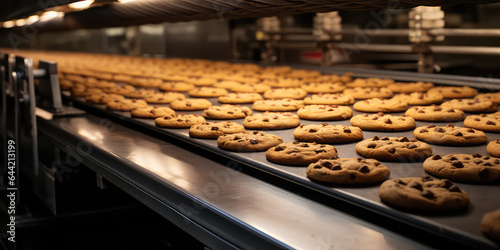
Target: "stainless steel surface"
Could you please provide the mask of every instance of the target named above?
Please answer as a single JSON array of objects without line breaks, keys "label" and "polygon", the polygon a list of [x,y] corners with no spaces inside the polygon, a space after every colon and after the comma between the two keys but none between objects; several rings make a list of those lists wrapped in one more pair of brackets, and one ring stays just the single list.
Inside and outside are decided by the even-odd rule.
[{"label": "stainless steel surface", "polygon": [[[407,53],[414,53],[412,45],[383,44],[366,44],[344,43],[336,43],[331,45],[332,47],[347,50],[363,51],[380,52]],[[449,54],[459,54],[482,55],[489,55],[493,56],[500,55],[500,47],[468,46],[451,46],[437,45],[429,46],[432,53]]]},{"label": "stainless steel surface", "polygon": [[[55,127],[57,131],[65,132],[75,136],[82,151],[97,162],[102,161],[101,157],[96,157],[98,151],[106,151],[123,164],[117,167],[123,172],[133,169],[149,176],[149,180],[141,183],[139,188],[158,183],[166,187],[172,187],[182,193],[204,203],[206,205],[192,208],[194,204],[177,204],[179,212],[194,215],[203,214],[204,210],[212,208],[222,214],[226,215],[228,220],[233,220],[249,230],[273,238],[291,248],[302,249],[327,249],[331,248],[348,249],[427,249],[425,245],[403,237],[385,229],[297,195],[236,171],[239,163],[231,161],[225,166],[202,157],[195,152],[188,151],[170,143],[121,126],[105,118],[86,115],[85,117],[69,118],[61,118],[43,122]],[[158,190],[156,199],[170,199],[162,196],[162,190]]]},{"label": "stainless steel surface", "polygon": [[409,29],[363,29],[356,28],[358,29],[345,29],[337,31],[331,31],[327,32],[333,35],[337,34],[348,35],[364,35],[372,37],[373,36],[408,36],[409,34]]}]

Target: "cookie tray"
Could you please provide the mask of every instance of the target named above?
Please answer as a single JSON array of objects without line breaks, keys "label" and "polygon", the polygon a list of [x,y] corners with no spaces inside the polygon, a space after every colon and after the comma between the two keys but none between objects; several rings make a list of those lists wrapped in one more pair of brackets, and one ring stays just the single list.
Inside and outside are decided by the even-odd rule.
[{"label": "cookie tray", "polygon": [[[358,186],[332,185],[316,182],[309,179],[306,174],[306,166],[286,166],[266,161],[265,152],[232,152],[218,148],[216,140],[191,138],[188,134],[188,129],[168,129],[156,127],[153,119],[132,118],[129,112],[119,112],[106,109],[104,105],[98,105],[85,102],[82,98],[65,97],[65,99],[72,101],[76,106],[109,117],[117,118],[116,120],[142,130],[167,138],[174,138],[192,145],[194,151],[202,149],[222,156],[239,163],[247,165],[260,170],[267,174],[271,174],[282,178],[295,185],[302,185],[315,191],[350,203],[360,207],[406,224],[409,226],[433,233],[448,240],[471,248],[490,249],[499,249],[500,247],[481,234],[480,223],[483,214],[500,208],[500,183],[484,184],[478,184],[456,183],[469,194],[470,204],[467,210],[444,213],[420,213],[395,209],[381,202],[378,195],[379,185]],[[423,169],[421,162],[405,162],[401,163],[381,162],[391,170],[390,178],[409,177],[418,177],[427,175]],[[486,144],[477,146],[455,147],[432,145],[433,153],[443,155],[461,153],[469,154],[476,153],[487,155]],[[345,144],[333,144],[338,149],[340,158],[352,158],[359,157],[354,148],[357,142]],[[413,130],[402,132],[379,132],[363,131],[364,139],[368,139],[374,136],[392,136],[414,138]],[[293,133],[294,129],[264,131],[281,137],[286,142],[294,141]],[[500,134],[486,133],[489,142],[500,138]],[[342,121],[328,121],[327,124],[334,124],[350,125],[349,120]],[[321,124],[325,121],[315,121],[301,120],[301,124]],[[201,115],[202,111],[177,112]],[[220,105],[216,98],[207,98],[215,105]],[[417,122],[417,127],[432,124],[428,122]],[[463,126],[463,121],[450,123],[456,126]],[[243,119],[231,120],[242,125]],[[438,126],[444,126],[449,123],[432,123]],[[354,111],[354,116],[362,112]],[[222,121],[220,120],[210,120],[206,121]],[[392,113],[398,115],[403,113]]]}]

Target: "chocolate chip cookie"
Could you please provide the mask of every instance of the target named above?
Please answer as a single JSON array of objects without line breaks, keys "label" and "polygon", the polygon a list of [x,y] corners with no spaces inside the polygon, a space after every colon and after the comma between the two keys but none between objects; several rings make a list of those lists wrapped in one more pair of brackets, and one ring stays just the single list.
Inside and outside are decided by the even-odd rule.
[{"label": "chocolate chip cookie", "polygon": [[481,131],[470,128],[461,127],[457,127],[451,124],[444,127],[439,127],[432,124],[431,125],[419,127],[414,130],[414,134],[417,139],[425,141],[432,144],[450,146],[464,146],[477,145],[486,143],[487,139],[485,134]]},{"label": "chocolate chip cookie", "polygon": [[252,113],[251,109],[245,106],[233,105],[228,104],[224,104],[220,106],[211,106],[204,110],[202,116],[209,119],[240,119],[252,114]]},{"label": "chocolate chip cookie", "polygon": [[413,129],[416,127],[416,123],[414,119],[410,117],[400,116],[394,116],[380,112],[376,114],[362,114],[354,116],[350,120],[351,125],[361,128],[362,130],[373,131],[405,131]]},{"label": "chocolate chip cookie", "polygon": [[172,114],[164,117],[160,117],[155,119],[155,122],[156,126],[160,127],[171,128],[189,128],[194,125],[206,122],[205,118],[201,116],[194,114]]},{"label": "chocolate chip cookie", "polygon": [[500,159],[495,157],[485,156],[476,153],[474,154],[451,154],[443,156],[435,155],[425,160],[423,164],[424,170],[430,174],[443,178],[452,179],[450,180],[465,182],[491,182],[500,180]]},{"label": "chocolate chip cookie", "polygon": [[275,89],[271,89],[266,91],[263,95],[265,99],[303,99],[307,96],[307,91],[301,88],[277,88]]},{"label": "chocolate chip cookie", "polygon": [[432,155],[432,147],[426,143],[421,142],[414,139],[409,139],[406,137],[381,137],[375,136],[371,139],[363,140],[357,144],[355,148],[357,153],[363,156],[376,159],[382,161],[405,162],[415,162],[423,160]]},{"label": "chocolate chip cookie", "polygon": [[164,117],[173,114],[175,114],[175,111],[170,108],[166,107],[160,107],[154,106],[156,107],[150,107],[138,108],[131,111],[131,115],[132,117],[143,118],[153,118]]},{"label": "chocolate chip cookie", "polygon": [[496,112],[498,108],[497,104],[494,103],[490,101],[484,100],[481,101],[477,99],[452,99],[441,104],[442,107],[447,107],[459,109],[465,112],[474,113],[489,113]]},{"label": "chocolate chip cookie", "polygon": [[442,102],[443,100],[443,96],[439,94],[430,94],[423,92],[414,92],[410,93],[403,93],[397,94],[392,98],[394,99],[404,101],[408,103],[408,105],[415,105],[424,106],[434,104],[438,104]]},{"label": "chocolate chip cookie", "polygon": [[280,99],[272,100],[274,99],[271,99],[267,100],[261,100],[255,101],[253,105],[252,104],[252,109],[258,111],[295,111],[299,109],[304,106],[304,102],[302,100],[286,99]]},{"label": "chocolate chip cookie", "polygon": [[343,120],[351,118],[353,114],[353,112],[351,108],[347,106],[331,105],[308,105],[301,108],[297,111],[297,114],[300,118],[310,120]]},{"label": "chocolate chip cookie", "polygon": [[500,157],[500,139],[496,139],[498,140],[491,141],[488,143],[487,148],[487,152],[491,155],[496,157]]},{"label": "chocolate chip cookie", "polygon": [[166,104],[171,102],[175,100],[180,100],[185,99],[185,95],[181,93],[177,92],[165,92],[163,93],[156,93],[150,94],[145,96],[144,99],[147,103],[154,104]]},{"label": "chocolate chip cookie", "polygon": [[246,117],[243,123],[244,127],[248,129],[285,129],[297,127],[300,123],[300,118],[296,115],[290,112],[285,112],[281,113],[275,112],[265,112],[260,114],[255,114]]},{"label": "chocolate chip cookie", "polygon": [[89,95],[85,97],[86,101],[89,102],[97,104],[105,104],[111,101],[117,100],[121,100],[125,99],[124,96],[117,94],[110,94],[102,93],[100,94],[95,94]]},{"label": "chocolate chip cookie", "polygon": [[331,94],[328,93],[324,94],[314,94],[309,97],[304,98],[304,103],[308,105],[315,105],[313,104],[322,105],[348,105],[353,104],[355,100],[352,96],[343,94],[341,93],[335,93]]},{"label": "chocolate chip cookie", "polygon": [[216,97],[223,96],[228,94],[228,92],[227,90],[223,88],[211,87],[197,87],[193,89],[189,91],[188,90],[188,95],[192,97]]},{"label": "chocolate chip cookie", "polygon": [[189,136],[194,138],[215,139],[222,135],[229,134],[240,133],[245,132],[245,128],[240,124],[227,121],[222,122],[209,122],[201,123],[191,126],[189,130]]},{"label": "chocolate chip cookie", "polygon": [[363,134],[360,128],[350,126],[340,125],[331,125],[324,123],[320,124],[301,125],[295,129],[293,134],[295,139],[301,141],[323,143],[348,143],[358,141],[363,139]]},{"label": "chocolate chip cookie", "polygon": [[305,90],[309,93],[337,93],[341,92],[346,89],[346,87],[343,83],[337,82],[333,83],[331,82],[309,82],[302,84],[300,87]]},{"label": "chocolate chip cookie", "polygon": [[481,220],[480,227],[483,234],[490,239],[500,244],[500,209],[497,209],[497,210],[484,214]]},{"label": "chocolate chip cookie", "polygon": [[367,112],[399,112],[406,111],[408,107],[407,103],[403,101],[395,99],[390,99],[370,98],[372,99],[362,100],[354,103],[353,108],[358,111]]},{"label": "chocolate chip cookie", "polygon": [[354,81],[346,83],[346,86],[350,88],[361,87],[372,87],[377,88],[386,87],[389,85],[394,83],[394,80],[390,79],[374,78],[356,78]]},{"label": "chocolate chip cookie", "polygon": [[356,87],[354,88],[348,88],[343,91],[343,94],[347,95],[351,95],[353,97],[358,100],[364,99],[379,98],[389,98],[393,96],[393,92],[387,88],[383,87],[382,88],[368,87]]},{"label": "chocolate chip cookie", "polygon": [[161,90],[168,92],[172,91],[173,92],[187,92],[195,88],[195,85],[190,83],[184,82],[168,82],[160,84],[158,88]]},{"label": "chocolate chip cookie", "polygon": [[269,161],[280,164],[287,165],[307,165],[316,162],[321,159],[334,159],[338,157],[338,153],[337,149],[333,146],[329,145],[312,143],[307,143],[295,141],[296,142],[283,143],[271,148],[266,151],[266,157]]},{"label": "chocolate chip cookie", "polygon": [[464,126],[488,132],[500,133],[500,116],[495,114],[483,114],[479,115],[468,115],[464,121]]},{"label": "chocolate chip cookie", "polygon": [[134,99],[124,99],[120,100],[116,100],[106,103],[106,108],[119,111],[130,111],[134,109],[143,107],[147,107],[148,105],[144,100]]},{"label": "chocolate chip cookie", "polygon": [[337,184],[369,184],[382,182],[390,176],[390,170],[375,159],[349,158],[340,158],[338,159],[323,159],[309,165],[306,171],[308,177],[314,180]]},{"label": "chocolate chip cookie", "polygon": [[175,110],[202,110],[212,106],[212,104],[209,100],[205,99],[201,99],[187,98],[189,99],[185,99],[179,100],[180,99],[175,100],[170,103],[170,107]]},{"label": "chocolate chip cookie", "polygon": [[420,92],[424,92],[434,87],[434,83],[420,82],[397,82],[390,84],[386,87],[395,93],[405,93]]},{"label": "chocolate chip cookie", "polygon": [[500,92],[497,92],[493,93],[486,93],[478,94],[473,98],[481,101],[490,101],[494,103],[499,104],[500,102]]},{"label": "chocolate chip cookie", "polygon": [[443,96],[443,97],[447,99],[464,98],[469,98],[473,97],[477,94],[477,90],[473,88],[466,86],[461,87],[457,86],[440,86],[429,89],[427,92],[430,94],[439,94]]},{"label": "chocolate chip cookie", "polygon": [[218,101],[221,103],[233,104],[237,104],[252,103],[259,100],[263,100],[263,97],[258,93],[253,93],[244,92],[240,93],[230,93],[226,95],[218,97]]},{"label": "chocolate chip cookie", "polygon": [[276,146],[284,142],[279,136],[269,134],[261,131],[254,131],[250,132],[248,131],[243,133],[228,134],[219,136],[217,140],[217,145],[221,148],[233,151],[265,151],[272,147]]},{"label": "chocolate chip cookie", "polygon": [[444,211],[460,209],[467,207],[469,203],[469,197],[466,192],[459,188],[457,185],[450,181],[445,179],[435,179],[428,177],[416,177],[396,178],[387,180],[381,184],[379,191],[379,195],[382,201],[392,206],[414,210],[435,211]]},{"label": "chocolate chip cookie", "polygon": [[452,108],[444,107],[433,105],[429,106],[415,106],[408,109],[405,113],[405,115],[413,118],[419,121],[442,122],[461,121],[465,119],[465,114],[462,110]]}]

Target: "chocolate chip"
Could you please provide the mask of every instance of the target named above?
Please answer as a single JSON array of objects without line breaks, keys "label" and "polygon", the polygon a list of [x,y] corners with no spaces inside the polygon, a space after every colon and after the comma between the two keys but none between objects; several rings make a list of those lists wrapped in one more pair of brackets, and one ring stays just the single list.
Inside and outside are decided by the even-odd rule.
[{"label": "chocolate chip", "polygon": [[461,192],[461,189],[456,185],[454,184],[447,189],[451,192]]},{"label": "chocolate chip", "polygon": [[484,155],[483,159],[487,160],[491,158],[489,156],[485,156]]},{"label": "chocolate chip", "polygon": [[423,189],[422,185],[416,182],[411,182],[409,185],[409,187],[414,188],[418,190],[422,191]]},{"label": "chocolate chip", "polygon": [[378,120],[378,116],[377,118],[376,116],[371,119],[372,120]]},{"label": "chocolate chip", "polygon": [[492,164],[488,162],[487,162],[482,165],[484,166],[492,166]]},{"label": "chocolate chip", "polygon": [[428,128],[432,128],[437,126],[435,125],[431,124],[426,127]]},{"label": "chocolate chip", "polygon": [[309,129],[309,131],[307,132],[314,133],[318,131],[315,129]]},{"label": "chocolate chip", "polygon": [[385,120],[384,118],[384,123],[388,124],[392,124],[392,123],[391,119],[387,118]]},{"label": "chocolate chip", "polygon": [[491,121],[487,121],[486,124],[489,125],[496,125],[496,123]]},{"label": "chocolate chip", "polygon": [[381,140],[389,140],[389,138],[387,137],[382,137]]},{"label": "chocolate chip", "polygon": [[421,110],[417,111],[417,113],[425,113],[425,111],[424,110]]},{"label": "chocolate chip", "polygon": [[475,118],[472,120],[476,121],[480,121],[480,119],[479,118]]},{"label": "chocolate chip", "polygon": [[396,151],[396,149],[394,148],[389,148],[387,151],[392,154],[394,154]]},{"label": "chocolate chip", "polygon": [[447,124],[446,127],[454,128],[455,126],[451,124]]},{"label": "chocolate chip", "polygon": [[485,180],[489,178],[489,173],[487,169],[486,168],[482,169],[479,173],[479,178],[483,180]]},{"label": "chocolate chip", "polygon": [[426,198],[431,199],[435,198],[434,194],[432,192],[428,190],[424,190],[422,193],[422,196]]},{"label": "chocolate chip", "polygon": [[352,132],[350,128],[346,127],[344,127],[344,132],[347,133],[351,133]]},{"label": "chocolate chip", "polygon": [[441,111],[442,109],[442,108],[437,106],[437,107],[434,108],[435,111]]},{"label": "chocolate chip", "polygon": [[417,145],[416,145],[412,143],[410,144],[408,144],[407,148],[410,149],[417,148]]},{"label": "chocolate chip", "polygon": [[463,134],[461,132],[457,132],[453,135],[456,136],[463,136]]},{"label": "chocolate chip", "polygon": [[362,162],[363,160],[363,158],[356,158],[357,162]]},{"label": "chocolate chip", "polygon": [[321,169],[323,167],[319,166],[317,166],[317,165],[312,168],[317,169]]},{"label": "chocolate chip", "polygon": [[395,182],[401,185],[406,185],[408,184],[403,181],[398,179],[395,181]]},{"label": "chocolate chip", "polygon": [[425,133],[429,131],[426,129],[422,129],[418,132],[421,133]]},{"label": "chocolate chip", "polygon": [[370,171],[369,167],[365,165],[361,166],[358,170],[359,172],[364,173],[369,173]]},{"label": "chocolate chip", "polygon": [[443,180],[445,181],[441,184],[441,188],[442,187],[447,189],[453,185],[453,184],[452,182],[448,180]]},{"label": "chocolate chip", "polygon": [[325,162],[321,162],[320,165],[324,167],[328,168],[332,167],[332,163],[328,161],[323,161]]},{"label": "chocolate chip", "polygon": [[269,119],[268,118],[264,118],[263,121],[264,122],[269,122]]},{"label": "chocolate chip", "polygon": [[409,142],[409,139],[406,137],[401,138],[399,141],[402,142]]},{"label": "chocolate chip", "polygon": [[435,155],[430,159],[435,160],[439,160],[443,158],[439,155],[437,154]]},{"label": "chocolate chip", "polygon": [[433,178],[429,176],[424,176],[426,177],[422,177],[422,181],[425,182],[435,180]]},{"label": "chocolate chip", "polygon": [[320,124],[324,127],[325,126],[329,126],[327,125],[329,124],[325,123]]},{"label": "chocolate chip", "polygon": [[276,146],[275,149],[275,151],[282,151],[286,148],[280,146]]},{"label": "chocolate chip", "polygon": [[336,163],[330,168],[333,170],[341,170],[342,169],[340,164]]},{"label": "chocolate chip", "polygon": [[462,162],[460,161],[455,161],[452,163],[452,167],[453,166],[457,168],[463,168],[464,166]]},{"label": "chocolate chip", "polygon": [[368,148],[375,148],[377,145],[374,143],[369,143],[367,147]]},{"label": "chocolate chip", "polygon": [[182,122],[184,120],[182,119],[177,119],[178,122]]},{"label": "chocolate chip", "polygon": [[258,144],[258,140],[254,138],[252,138],[251,140],[250,138],[250,143],[253,144]]},{"label": "chocolate chip", "polygon": [[481,164],[483,161],[480,159],[474,159],[473,162],[477,164]]},{"label": "chocolate chip", "polygon": [[442,128],[438,128],[434,131],[437,132],[443,133],[446,131]]},{"label": "chocolate chip", "polygon": [[372,140],[375,141],[375,140],[379,140],[379,137],[378,136],[374,136]]},{"label": "chocolate chip", "polygon": [[470,130],[468,130],[466,131],[470,133],[474,133],[476,132],[472,129],[468,129]]},{"label": "chocolate chip", "polygon": [[481,158],[482,156],[482,155],[478,153],[475,153],[471,156],[474,158]]},{"label": "chocolate chip", "polygon": [[233,112],[229,111],[226,113],[231,114],[235,114]]},{"label": "chocolate chip", "polygon": [[454,156],[453,156],[448,160],[453,161],[458,160],[458,158]]},{"label": "chocolate chip", "polygon": [[211,129],[212,131],[216,131],[220,129],[217,127],[212,127]]}]

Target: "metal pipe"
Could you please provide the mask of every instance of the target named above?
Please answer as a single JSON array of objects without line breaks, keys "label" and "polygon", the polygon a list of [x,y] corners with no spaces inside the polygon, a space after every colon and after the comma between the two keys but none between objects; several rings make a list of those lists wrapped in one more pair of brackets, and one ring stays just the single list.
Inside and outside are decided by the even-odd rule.
[{"label": "metal pipe", "polygon": [[326,31],[331,35],[339,35],[337,34],[346,35],[354,35],[375,36],[408,36],[409,34],[409,29],[364,29],[357,28],[353,29],[346,29],[335,31]]},{"label": "metal pipe", "polygon": [[428,34],[432,35],[433,36],[454,36],[475,37],[493,37],[500,36],[500,29],[430,29],[432,30],[428,30]]},{"label": "metal pipe", "polygon": [[[341,49],[362,51],[381,52],[406,53],[415,53],[411,45],[401,45],[379,44],[365,44],[343,43],[332,44],[333,47]],[[500,55],[500,47],[493,47],[471,46],[440,46],[434,45],[430,47],[432,53],[448,54],[489,55]]]}]

